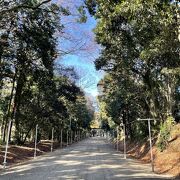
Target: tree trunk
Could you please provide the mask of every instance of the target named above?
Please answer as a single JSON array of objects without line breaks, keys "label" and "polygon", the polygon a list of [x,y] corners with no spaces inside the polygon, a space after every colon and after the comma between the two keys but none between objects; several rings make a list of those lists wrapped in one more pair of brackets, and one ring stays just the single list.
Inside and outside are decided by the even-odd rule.
[{"label": "tree trunk", "polygon": [[[8,106],[7,114],[5,120],[5,124],[3,136],[3,142],[5,142],[6,132],[8,122],[9,116],[10,118],[11,107],[13,99],[15,86],[16,77],[17,73],[15,72],[13,79],[13,83],[11,92],[10,97],[9,103]],[[11,137],[11,128],[10,131],[10,136],[8,137]],[[8,139],[11,140],[11,138]]]},{"label": "tree trunk", "polygon": [[20,109],[21,97],[23,89],[25,82],[25,75],[23,71],[24,70],[20,71],[18,80],[17,81],[17,85],[15,97],[14,106],[14,110],[12,114],[12,118],[13,116],[15,120],[15,137],[18,144],[22,143],[21,142],[21,140],[19,132],[20,132],[19,121]]},{"label": "tree trunk", "polygon": [[148,98],[146,100],[147,104],[149,107],[149,113],[151,116],[152,117],[157,117],[157,113],[156,109],[159,109],[159,103],[156,96],[155,89],[155,83],[152,79],[151,77],[151,73],[150,70],[147,70],[146,74],[143,77],[143,81],[146,86],[147,92],[148,93],[147,96]]},{"label": "tree trunk", "polygon": [[3,142],[7,141],[6,140],[6,133],[7,125],[8,121],[5,121],[5,125],[3,131]]},{"label": "tree trunk", "polygon": [[5,117],[3,117],[3,119],[1,129],[1,139],[3,139],[3,134],[4,130],[3,132],[5,123]]},{"label": "tree trunk", "polygon": [[22,144],[24,144],[25,143],[28,136],[31,130],[32,130],[35,125],[35,123],[33,123],[30,127],[28,131],[25,136],[26,137],[22,140]]}]

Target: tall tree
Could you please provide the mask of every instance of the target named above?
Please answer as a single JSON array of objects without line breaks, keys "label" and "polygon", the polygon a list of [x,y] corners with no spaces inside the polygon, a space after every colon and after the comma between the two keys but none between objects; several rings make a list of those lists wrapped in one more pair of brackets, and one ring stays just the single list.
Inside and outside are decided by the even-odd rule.
[{"label": "tall tree", "polygon": [[[114,0],[110,1],[98,0],[86,0],[85,2],[90,12],[97,20],[97,25],[94,31],[96,35],[96,41],[103,47],[99,58],[95,62],[96,68],[105,70],[112,77],[110,89],[105,98],[108,104],[108,110],[111,116],[117,116],[113,121],[117,121],[118,116],[126,117],[126,120],[128,124],[129,112],[133,112],[134,106],[131,106],[131,101],[136,102],[139,109],[144,111],[144,116],[149,117],[155,117],[164,121],[168,115],[173,114],[175,106],[175,90],[179,86],[178,82],[180,61],[179,54],[178,27],[179,27],[176,13],[177,11],[177,5],[170,1],[151,1],[136,0],[118,1]],[[106,80],[105,78],[104,83],[104,87],[108,86]],[[136,92],[141,92],[139,99],[139,96]],[[136,113],[136,117],[141,114]],[[117,107],[116,111],[114,111],[115,107]]]}]

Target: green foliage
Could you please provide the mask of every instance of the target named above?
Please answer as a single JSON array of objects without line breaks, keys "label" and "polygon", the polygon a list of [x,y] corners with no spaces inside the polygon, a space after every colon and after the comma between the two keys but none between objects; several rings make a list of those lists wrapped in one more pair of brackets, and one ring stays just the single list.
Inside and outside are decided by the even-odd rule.
[{"label": "green foliage", "polygon": [[[63,128],[69,129],[70,119],[73,115],[74,120],[71,125],[74,125],[74,130],[88,128],[93,114],[87,106],[87,102],[83,93],[75,84],[68,75],[63,74],[63,72],[58,73],[53,72],[56,68],[54,63],[58,53],[57,46],[58,45],[57,34],[63,34],[63,30],[64,26],[61,21],[61,16],[67,16],[71,14],[68,9],[57,5],[57,3],[47,3],[50,1],[44,1],[40,2],[35,0],[20,0],[20,1],[1,3],[0,12],[0,91],[0,95],[4,95],[0,99],[0,123],[2,124],[3,134],[3,141],[5,141],[5,136],[9,119],[13,119],[13,130],[11,134],[12,140],[19,144],[23,144],[26,140],[26,139],[31,137],[37,123],[43,137],[48,137],[53,126],[56,133],[56,138],[58,138],[60,129]],[[82,17],[85,13],[85,10],[79,6],[79,12]],[[61,71],[68,71],[70,70],[64,69]],[[77,119],[76,124],[73,124]]]},{"label": "green foliage", "polygon": [[81,6],[77,8],[77,10],[79,13],[79,19],[78,17],[77,22],[81,23],[85,23],[87,20],[86,12],[84,7],[82,6]]},{"label": "green foliage", "polygon": [[162,151],[165,150],[167,146],[169,138],[170,138],[170,134],[173,126],[175,123],[174,118],[170,116],[169,116],[165,122],[163,123],[161,123],[160,128],[160,133],[158,139],[157,146],[161,152]]},{"label": "green foliage", "polygon": [[[175,91],[179,86],[179,75],[178,70],[180,65],[179,50],[180,43],[178,39],[178,35],[177,6],[173,3],[169,1],[157,1],[151,0],[147,1],[141,0],[132,0],[120,1],[114,0],[110,1],[98,0],[85,0],[86,4],[90,12],[97,20],[97,25],[94,31],[96,36],[96,42],[103,46],[100,56],[96,59],[95,64],[97,70],[106,70],[106,77],[102,81],[103,90],[102,95],[99,99],[104,105],[105,112],[108,117],[118,124],[122,122],[127,126],[127,135],[131,137],[138,136],[148,136],[147,126],[145,122],[134,125],[133,122],[139,117],[144,118],[151,117],[159,119],[162,123],[170,112],[174,115],[174,111],[177,106],[178,100],[176,99],[179,95]],[[159,122],[156,122],[152,128],[156,130],[159,126]]]}]

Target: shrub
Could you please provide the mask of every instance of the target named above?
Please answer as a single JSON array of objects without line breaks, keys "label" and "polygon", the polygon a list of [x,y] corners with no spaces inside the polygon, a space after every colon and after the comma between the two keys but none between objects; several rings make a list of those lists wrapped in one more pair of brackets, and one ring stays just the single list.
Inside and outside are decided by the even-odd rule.
[{"label": "shrub", "polygon": [[175,123],[174,118],[171,116],[170,115],[164,123],[161,123],[160,127],[160,131],[157,143],[157,146],[161,152],[166,149],[168,142],[168,141],[170,137],[170,133],[172,128]]}]

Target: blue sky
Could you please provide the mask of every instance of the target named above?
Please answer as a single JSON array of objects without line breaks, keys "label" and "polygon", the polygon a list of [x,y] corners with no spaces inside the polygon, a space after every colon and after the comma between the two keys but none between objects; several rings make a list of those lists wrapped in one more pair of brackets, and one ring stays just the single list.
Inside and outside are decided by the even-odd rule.
[{"label": "blue sky", "polygon": [[77,56],[78,55],[66,55],[61,61],[62,64],[66,66],[73,66],[77,72],[77,73],[80,77],[80,81],[84,81],[79,83],[79,84],[84,90],[84,91],[93,96],[97,96],[98,92],[97,91],[97,84],[102,77],[104,75],[100,72],[97,72],[95,69],[94,63],[92,62],[91,62],[85,58]]},{"label": "blue sky", "polygon": [[[64,65],[67,66],[75,67],[77,71],[77,73],[80,77],[79,83],[78,84],[83,88],[86,93],[90,94],[95,97],[98,93],[97,88],[97,84],[99,80],[103,77],[103,73],[101,72],[96,71],[94,64],[94,60],[98,57],[100,51],[100,47],[95,43],[95,40],[93,30],[96,26],[96,22],[94,18],[93,18],[88,15],[88,18],[86,23],[79,24],[76,21],[77,16],[72,16],[64,17],[62,20],[63,24],[65,24],[64,35],[63,33],[64,38],[60,38],[59,45],[59,50],[65,52],[63,51],[70,52],[66,55],[64,55],[60,58],[59,59],[59,63]],[[76,14],[77,13],[75,8],[76,4],[77,6],[81,4],[81,0],[75,0],[77,1],[69,0],[65,0],[67,1],[60,0],[64,2],[64,7],[69,6],[70,11],[74,14]]]}]

